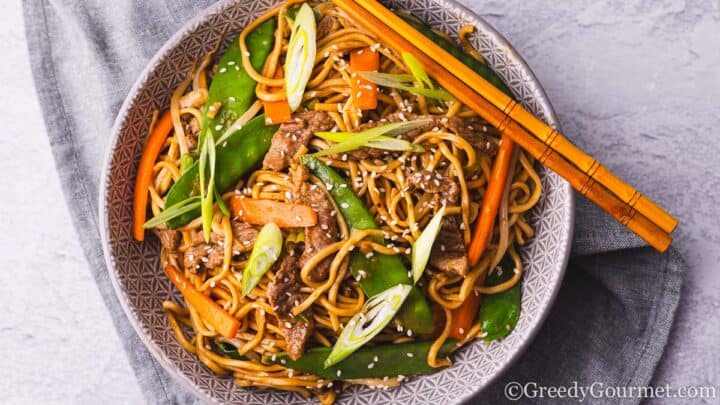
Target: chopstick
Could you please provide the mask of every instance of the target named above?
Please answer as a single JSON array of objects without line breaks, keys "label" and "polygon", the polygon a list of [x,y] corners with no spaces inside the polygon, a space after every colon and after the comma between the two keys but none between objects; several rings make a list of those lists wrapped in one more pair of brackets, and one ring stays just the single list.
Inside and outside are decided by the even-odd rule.
[{"label": "chopstick", "polygon": [[[514,120],[512,116],[530,115],[514,102],[506,102],[504,111],[487,100],[470,87],[480,87],[479,79],[485,81],[470,69],[460,76],[451,73],[437,61],[442,61],[444,65],[452,64],[447,61],[453,61],[462,64],[449,54],[430,56],[418,48],[422,44],[427,48],[439,48],[411,27],[400,26],[404,31],[412,34],[411,42],[386,24],[392,22],[397,26],[401,23],[407,25],[401,19],[378,3],[371,0],[332,0],[335,4],[349,15],[356,23],[373,32],[397,50],[412,53],[429,73],[448,91],[498,129],[501,134],[506,135],[540,162],[563,177],[579,192],[602,208],[660,252],[665,251],[672,241],[666,229],[673,229],[678,222],[635,190],[628,198],[627,190],[618,192],[624,201],[606,189],[599,181],[608,179],[607,170],[600,171],[601,165],[595,162],[589,170],[581,170],[552,148],[560,139],[565,139],[560,134],[543,124],[547,129],[548,136],[553,135],[548,145],[531,134]],[[498,100],[511,99],[502,93],[503,99],[495,95]],[[643,208],[644,212],[639,212],[639,207]],[[372,10],[379,14],[379,19]],[[662,227],[654,221],[662,223]],[[594,174],[594,179],[588,173]]]},{"label": "chopstick", "polygon": [[540,120],[507,95],[443,49],[435,44],[381,4],[374,0],[357,0],[358,4],[383,22],[397,33],[413,33],[411,38],[406,35],[405,39],[411,39],[417,48],[467,84],[488,101],[526,129],[533,135],[545,143],[547,147],[559,153],[595,181],[606,187],[624,202],[654,222],[667,233],[671,233],[679,222],[664,210],[637,190],[616,176],[594,158],[575,146],[561,134]]}]

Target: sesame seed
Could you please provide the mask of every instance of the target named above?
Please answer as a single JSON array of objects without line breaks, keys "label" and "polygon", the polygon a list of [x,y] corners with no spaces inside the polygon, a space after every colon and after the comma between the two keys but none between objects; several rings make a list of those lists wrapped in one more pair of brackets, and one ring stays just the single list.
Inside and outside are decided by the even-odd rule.
[{"label": "sesame seed", "polygon": [[342,373],[342,370],[338,369],[336,373],[337,376],[340,377]]},{"label": "sesame seed", "polygon": [[414,357],[414,353],[410,352],[408,352],[407,355],[407,357],[411,357],[410,358]]},{"label": "sesame seed", "polygon": [[375,363],[372,363],[368,364],[367,368],[370,369],[374,368]]}]

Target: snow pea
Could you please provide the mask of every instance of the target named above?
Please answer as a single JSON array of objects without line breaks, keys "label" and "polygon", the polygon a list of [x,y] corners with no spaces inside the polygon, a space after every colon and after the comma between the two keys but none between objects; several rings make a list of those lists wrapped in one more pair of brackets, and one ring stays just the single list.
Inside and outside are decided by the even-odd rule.
[{"label": "snow pea", "polygon": [[[364,292],[369,296],[373,296],[400,283],[412,285],[413,281],[400,257],[396,255],[375,254],[370,257],[358,252],[352,252],[349,266],[353,276],[360,279],[359,283]],[[315,157],[303,156],[300,161],[317,177],[327,185],[330,193],[340,210],[349,228],[361,230],[379,228],[374,218],[359,198],[340,175]],[[404,328],[408,329],[415,333],[428,333],[433,331],[434,327],[432,312],[425,298],[418,288],[413,287],[398,315],[398,319]],[[380,239],[378,243],[385,244]]]},{"label": "snow pea", "polygon": [[[226,129],[249,108],[255,99],[255,92],[256,82],[243,67],[241,50],[238,39],[233,41],[217,63],[217,70],[214,75],[208,91],[208,97],[205,104],[203,120],[200,131],[201,137],[209,130],[215,139],[219,139]],[[246,41],[250,57],[251,64],[255,70],[261,70],[274,44],[275,19],[270,19],[259,26],[248,35]],[[198,144],[202,146],[202,138]]]},{"label": "snow pea", "polygon": [[[478,321],[481,325],[481,329],[485,335],[483,339],[487,342],[501,339],[510,334],[517,324],[521,309],[521,286],[519,281],[515,286],[501,293],[484,295],[478,316]],[[513,276],[514,262],[507,254],[501,262],[500,265],[502,272],[493,271],[486,280],[485,285],[490,286],[499,284],[509,279]]]},{"label": "snow pea", "polygon": [[[427,356],[433,341],[420,341],[400,344],[386,344],[364,347],[357,350],[339,363],[327,368],[323,364],[332,349],[328,347],[318,347],[307,350],[298,360],[291,360],[287,354],[283,353],[264,357],[263,362],[267,364],[281,364],[294,370],[314,374],[329,380],[339,380],[363,378],[376,378],[430,374],[441,369],[430,367],[427,362]],[[457,340],[449,339],[441,348],[438,357],[446,357],[456,344]],[[369,368],[370,363],[374,365]]]},{"label": "snow pea", "polygon": [[[279,126],[265,126],[263,114],[251,120],[239,130],[232,134],[223,145],[218,145],[216,151],[216,165],[215,184],[217,189],[222,193],[232,186],[244,175],[261,161],[269,148],[272,136]],[[166,206],[170,206],[199,193],[199,167],[197,161],[185,171],[169,190],[166,200]],[[167,225],[171,228],[177,228],[186,224],[200,215],[200,210],[198,209],[168,221]]]}]

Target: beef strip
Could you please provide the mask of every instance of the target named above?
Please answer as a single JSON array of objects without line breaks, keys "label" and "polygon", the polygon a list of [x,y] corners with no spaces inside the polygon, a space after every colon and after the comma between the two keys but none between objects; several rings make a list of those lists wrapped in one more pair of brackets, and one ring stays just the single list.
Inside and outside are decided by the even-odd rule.
[{"label": "beef strip", "polygon": [[323,38],[333,33],[341,27],[336,17],[327,15],[322,18],[318,24],[317,29],[317,38]]},{"label": "beef strip", "polygon": [[[211,269],[222,265],[224,258],[224,246],[222,242],[224,238],[220,235],[213,233],[211,235],[209,244],[205,242],[203,234],[199,231],[192,240],[191,245],[185,252],[183,259],[184,268],[194,273],[204,268]],[[251,225],[243,222],[231,221],[233,235],[232,254],[237,255],[248,252],[252,249],[259,231]]]},{"label": "beef strip", "polygon": [[[432,249],[430,261],[431,265],[443,271],[466,275],[468,268],[468,263],[462,230],[460,228],[461,220],[458,215],[445,216],[440,232]],[[433,202],[434,206],[457,204],[460,192],[459,187],[455,182],[443,177],[440,173],[426,170],[413,172],[406,169],[405,174],[408,185],[411,189],[417,189],[433,195]]]},{"label": "beef strip", "polygon": [[268,285],[267,296],[270,304],[277,315],[281,317],[287,317],[290,313],[293,307],[300,303],[305,299],[305,295],[300,292],[302,284],[297,263],[297,257],[293,255],[283,254],[274,267],[276,268],[274,280]]},{"label": "beef strip", "polygon": [[[332,203],[324,192],[318,187],[307,182],[308,176],[307,168],[301,165],[294,167],[292,174],[295,190],[293,195],[296,201],[310,206],[317,213],[317,225],[305,228],[305,248],[298,262],[298,267],[303,267],[314,255],[327,246],[339,240],[335,209]],[[328,257],[319,262],[311,271],[308,277],[313,281],[319,282],[327,278],[332,259]]]},{"label": "beef strip", "polygon": [[175,251],[179,248],[182,235],[179,231],[174,230],[170,229],[153,229],[153,233],[157,236],[161,243],[162,247],[171,252]]},{"label": "beef strip", "polygon": [[278,325],[285,335],[286,349],[289,356],[294,360],[301,356],[310,337],[313,333],[314,327],[312,316],[303,314],[296,317],[291,314],[292,309],[306,298],[306,295],[300,292],[302,284],[297,263],[297,257],[292,254],[284,254],[274,266],[276,270],[274,279],[269,285],[266,294],[278,320]]},{"label": "beef strip", "polygon": [[301,147],[307,145],[315,132],[330,130],[334,125],[334,121],[328,113],[323,111],[309,111],[303,113],[295,114],[290,122],[283,123],[278,130],[273,136],[270,148],[263,160],[263,168],[278,171],[286,169]]},{"label": "beef strip", "polygon": [[306,345],[314,331],[314,322],[311,316],[300,315],[297,317],[288,321],[281,321],[280,328],[285,335],[286,346],[286,350],[289,356],[292,360],[296,360],[303,355]]},{"label": "beef strip", "polygon": [[460,226],[461,220],[459,216],[454,215],[445,217],[440,231],[431,251],[430,264],[434,267],[443,271],[454,273],[465,276],[469,268],[463,236]]}]

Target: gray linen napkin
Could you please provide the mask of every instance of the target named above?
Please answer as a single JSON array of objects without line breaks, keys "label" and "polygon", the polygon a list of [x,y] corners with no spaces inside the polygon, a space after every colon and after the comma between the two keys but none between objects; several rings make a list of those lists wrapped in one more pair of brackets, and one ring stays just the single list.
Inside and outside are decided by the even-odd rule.
[{"label": "gray linen napkin", "polygon": [[[126,318],[114,294],[104,262],[98,231],[97,201],[100,170],[108,136],[115,117],[132,84],[147,62],[169,37],[187,21],[210,4],[212,0],[180,0],[133,2],[50,0],[24,0],[25,23],[35,82],[65,198],[94,278],[107,306],[143,392],[149,403],[190,403],[199,401],[170,377],[146,350]],[[609,386],[643,386],[649,383],[663,351],[679,300],[684,262],[672,248],[665,256],[657,254],[594,206],[579,198],[572,256],[566,278],[549,318],[528,351],[502,378],[471,402],[501,403],[506,401],[502,388],[509,382],[532,382],[547,386],[589,385],[597,381]],[[597,400],[602,403],[638,403],[638,398]],[[593,139],[583,139],[590,146]]]}]

